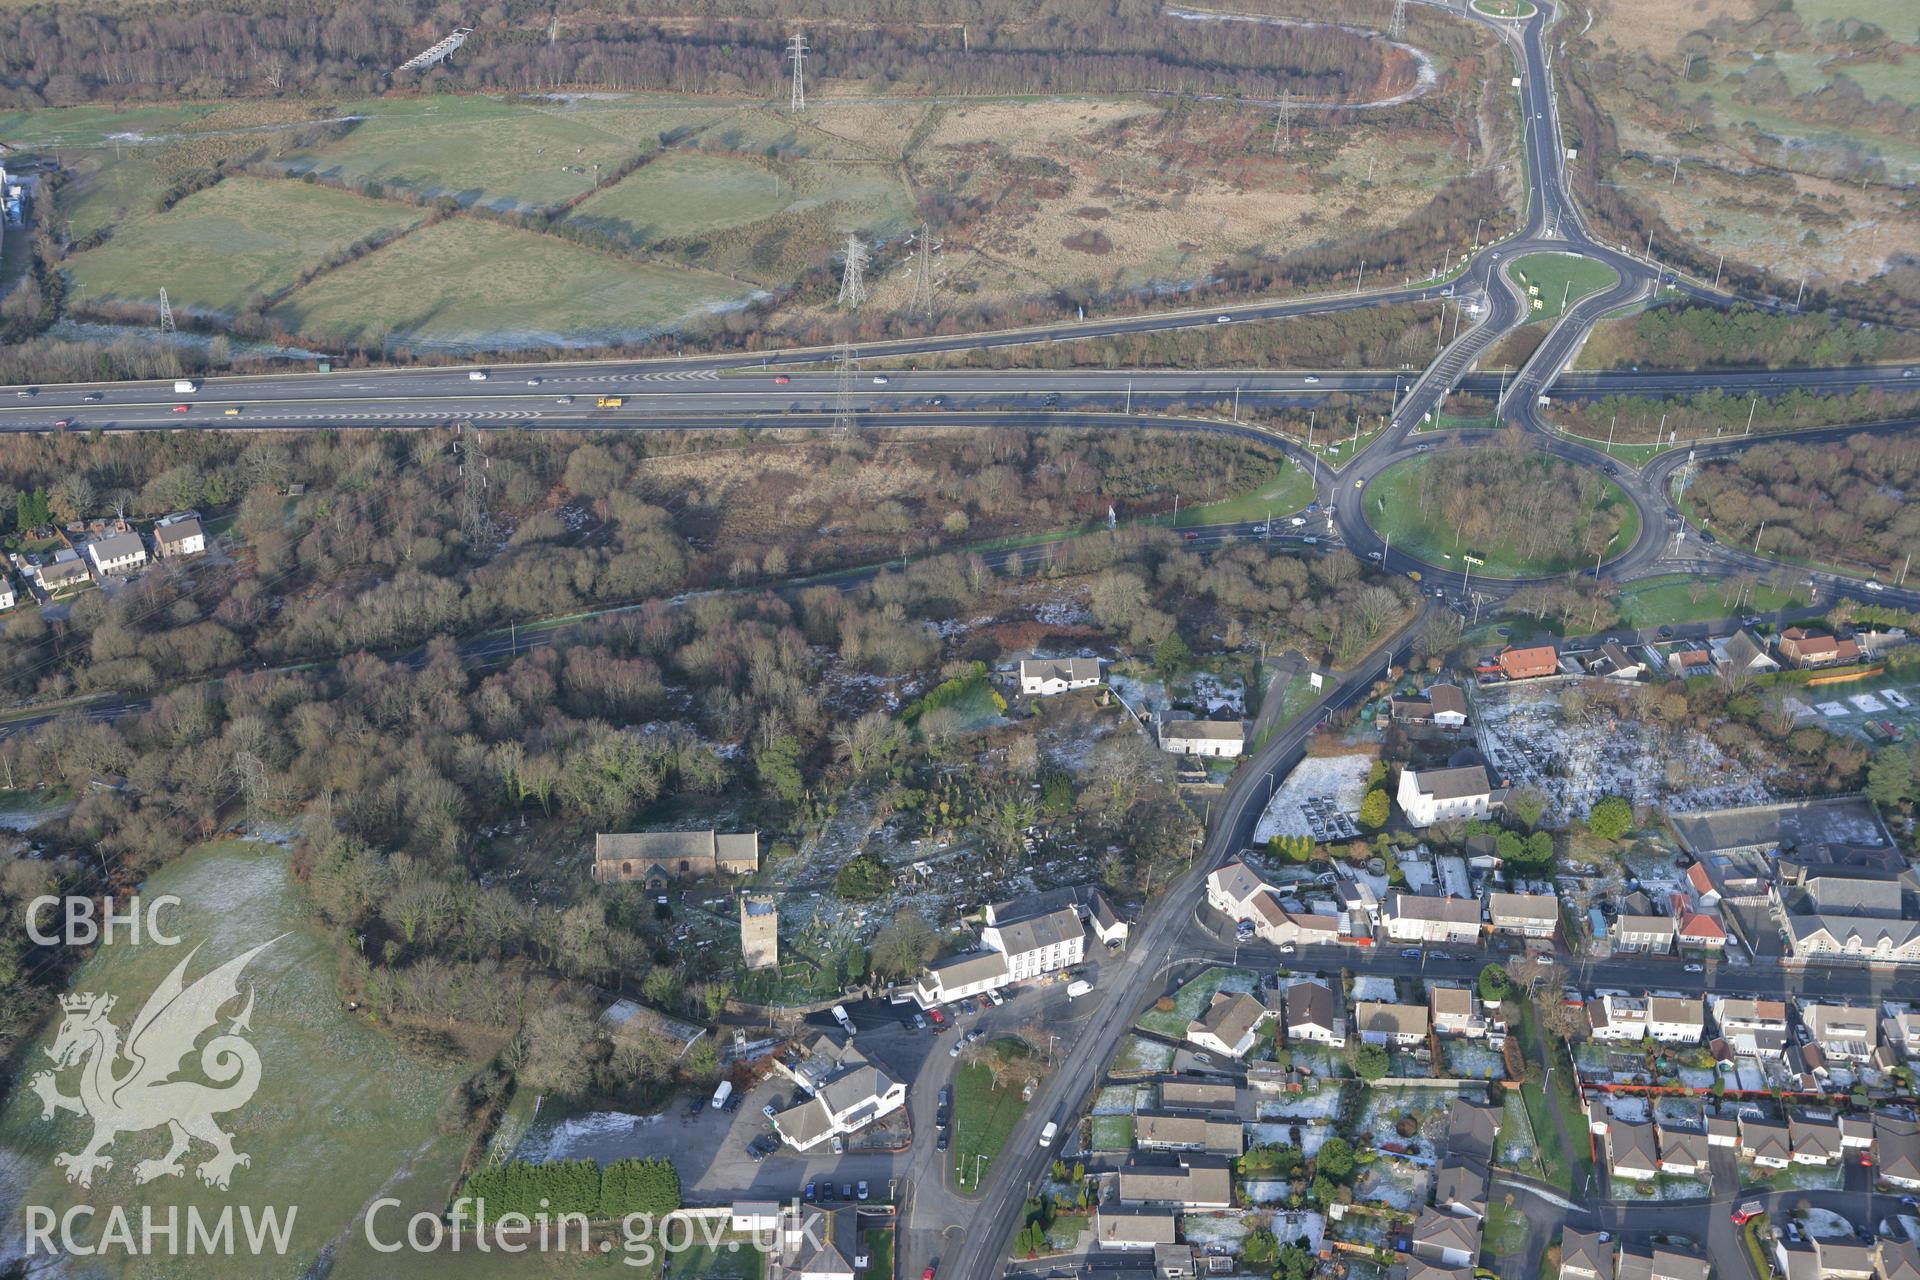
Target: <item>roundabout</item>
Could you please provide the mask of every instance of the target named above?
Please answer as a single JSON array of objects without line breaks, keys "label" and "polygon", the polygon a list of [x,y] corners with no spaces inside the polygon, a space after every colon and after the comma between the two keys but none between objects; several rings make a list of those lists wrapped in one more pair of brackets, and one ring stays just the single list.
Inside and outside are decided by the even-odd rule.
[{"label": "roundabout", "polygon": [[1594,469],[1542,452],[1517,452],[1497,447],[1466,447],[1402,457],[1375,474],[1360,493],[1359,514],[1388,554],[1420,562],[1438,570],[1479,578],[1524,580],[1593,569],[1628,552],[1641,537],[1642,517],[1638,504],[1620,485]]}]

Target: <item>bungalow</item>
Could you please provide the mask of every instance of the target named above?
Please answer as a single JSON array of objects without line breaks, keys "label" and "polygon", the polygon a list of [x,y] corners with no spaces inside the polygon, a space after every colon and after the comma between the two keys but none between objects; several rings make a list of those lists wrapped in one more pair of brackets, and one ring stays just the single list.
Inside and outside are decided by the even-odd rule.
[{"label": "bungalow", "polygon": [[1710,641],[1710,648],[1714,656],[1716,671],[1727,676],[1757,675],[1778,671],[1781,664],[1768,654],[1764,643],[1750,632],[1744,629],[1729,637]]},{"label": "bungalow", "polygon": [[1097,1247],[1102,1249],[1125,1250],[1150,1250],[1160,1245],[1174,1243],[1177,1237],[1176,1216],[1172,1211],[1163,1209],[1130,1209],[1108,1204],[1097,1207],[1094,1226]]},{"label": "bungalow", "polygon": [[1021,660],[1019,672],[1021,693],[1030,696],[1051,696],[1071,690],[1094,687],[1101,683],[1101,661],[1097,658]]},{"label": "bungalow", "polygon": [[1622,681],[1638,681],[1646,674],[1646,663],[1632,657],[1624,647],[1615,641],[1609,640],[1602,645],[1598,651],[1587,659],[1584,665],[1585,673],[1590,676]]},{"label": "bungalow", "polygon": [[1363,1043],[1408,1048],[1418,1046],[1426,1039],[1428,1032],[1428,1012],[1426,1007],[1361,1001],[1356,1003],[1353,1024]]},{"label": "bungalow", "polygon": [[1450,1215],[1428,1207],[1421,1213],[1410,1234],[1411,1253],[1417,1258],[1448,1267],[1466,1267],[1473,1263],[1480,1251],[1481,1223],[1473,1217]]},{"label": "bungalow", "polygon": [[1739,1120],[1740,1154],[1751,1160],[1758,1166],[1768,1168],[1786,1168],[1792,1161],[1791,1137],[1787,1128],[1781,1124],[1740,1116]]},{"label": "bungalow", "polygon": [[1232,1204],[1232,1171],[1225,1162],[1212,1157],[1188,1157],[1179,1165],[1130,1165],[1119,1170],[1116,1181],[1118,1201],[1128,1205],[1166,1205],[1188,1210],[1225,1210]]},{"label": "bungalow", "polygon": [[1479,939],[1481,929],[1481,911],[1479,903],[1471,899],[1434,897],[1394,891],[1389,896],[1382,915],[1389,938],[1402,942],[1470,943]]},{"label": "bungalow", "polygon": [[1681,949],[1698,949],[1718,951],[1725,947],[1728,937],[1726,930],[1714,916],[1696,911],[1688,911],[1679,916],[1676,926],[1675,936]]},{"label": "bungalow", "polygon": [[1628,952],[1658,954],[1671,953],[1675,934],[1674,921],[1667,916],[1623,914],[1617,918],[1611,934],[1615,953]]},{"label": "bungalow", "polygon": [[1171,754],[1217,758],[1237,758],[1243,753],[1245,745],[1245,729],[1242,721],[1174,720],[1162,722],[1159,731],[1159,742],[1162,750]]},{"label": "bungalow", "polygon": [[1714,997],[1713,1012],[1720,1033],[1737,1056],[1778,1058],[1784,1051],[1788,1040],[1787,1009],[1784,1001],[1725,997]]},{"label": "bungalow", "polygon": [[1712,670],[1712,655],[1707,649],[1679,649],[1669,652],[1667,662],[1670,673],[1676,677],[1685,678],[1710,674]]},{"label": "bungalow", "polygon": [[1778,648],[1783,657],[1798,668],[1817,668],[1859,661],[1862,655],[1859,646],[1852,638],[1838,639],[1829,633],[1815,631],[1795,625],[1780,633]]},{"label": "bungalow", "polygon": [[1493,786],[1483,764],[1462,767],[1420,771],[1408,768],[1401,771],[1397,799],[1409,822],[1413,827],[1424,828],[1439,822],[1488,817],[1504,800],[1507,788]]},{"label": "bungalow", "polygon": [[1828,1061],[1864,1062],[1870,1059],[1877,1044],[1878,1022],[1874,1009],[1800,1000],[1798,1007],[1801,1020],[1807,1029],[1811,1043],[1817,1044]]},{"label": "bungalow", "polygon": [[1159,1087],[1160,1106],[1170,1109],[1238,1114],[1240,1110],[1240,1091],[1237,1085],[1228,1081],[1215,1081],[1185,1078],[1174,1080],[1163,1080]]},{"label": "bungalow", "polygon": [[1475,991],[1464,988],[1436,986],[1429,989],[1429,1005],[1432,1027],[1437,1034],[1445,1036],[1484,1037],[1488,1028]]},{"label": "bungalow", "polygon": [[86,544],[85,549],[95,576],[103,580],[108,577],[134,572],[147,563],[148,556],[144,542],[139,534],[130,531],[113,534]]},{"label": "bungalow", "polygon": [[180,557],[202,553],[206,550],[206,540],[204,530],[199,520],[192,517],[182,517],[157,524],[154,531],[157,554],[163,558]]},{"label": "bungalow", "polygon": [[1561,1235],[1561,1258],[1558,1280],[1613,1280],[1614,1271],[1613,1250],[1604,1232],[1585,1232],[1566,1226]]},{"label": "bungalow", "polygon": [[1347,1032],[1345,1019],[1339,1016],[1333,991],[1325,983],[1303,979],[1288,986],[1285,993],[1285,1031],[1289,1043],[1316,1043],[1344,1049]]},{"label": "bungalow", "polygon": [[1908,1190],[1920,1189],[1920,1121],[1881,1112],[1874,1115],[1874,1146],[1878,1177],[1895,1186]]},{"label": "bungalow", "polygon": [[1697,1045],[1703,1037],[1705,1024],[1704,1001],[1698,998],[1675,998],[1654,996],[1647,1000],[1647,1032],[1655,1040],[1665,1043]]},{"label": "bungalow", "polygon": [[1606,1135],[1609,1168],[1613,1176],[1639,1181],[1650,1181],[1658,1175],[1660,1167],[1655,1129],[1651,1123],[1643,1121],[1629,1121],[1613,1118],[1607,1121]]},{"label": "bungalow", "polygon": [[855,1212],[828,1210],[809,1205],[786,1214],[779,1233],[777,1254],[767,1273],[776,1280],[852,1280],[857,1269],[867,1267],[869,1260]]},{"label": "bungalow", "polygon": [[1838,1162],[1842,1147],[1840,1129],[1833,1117],[1803,1113],[1791,1113],[1787,1116],[1793,1163],[1830,1167]]},{"label": "bungalow", "polygon": [[1558,655],[1554,646],[1549,645],[1521,648],[1507,646],[1498,653],[1495,662],[1508,680],[1522,680],[1556,675],[1559,670]]},{"label": "bungalow", "polygon": [[1135,1114],[1135,1145],[1142,1149],[1187,1150],[1237,1157],[1244,1152],[1244,1128],[1238,1117],[1223,1119],[1208,1116],[1154,1111],[1142,1111]]},{"label": "bungalow", "polygon": [[1662,1123],[1657,1126],[1660,1171],[1665,1174],[1690,1177],[1705,1173],[1710,1163],[1708,1135],[1702,1130],[1674,1128]]},{"label": "bungalow", "polygon": [[1453,729],[1464,727],[1469,720],[1464,692],[1456,685],[1444,683],[1434,685],[1419,697],[1390,699],[1390,717],[1393,722]]},{"label": "bungalow", "polygon": [[1187,1041],[1234,1058],[1242,1057],[1254,1046],[1261,1024],[1278,1015],[1278,1011],[1267,1006],[1251,995],[1243,993],[1216,992],[1206,1012],[1199,1018],[1190,1021],[1186,1031]]}]

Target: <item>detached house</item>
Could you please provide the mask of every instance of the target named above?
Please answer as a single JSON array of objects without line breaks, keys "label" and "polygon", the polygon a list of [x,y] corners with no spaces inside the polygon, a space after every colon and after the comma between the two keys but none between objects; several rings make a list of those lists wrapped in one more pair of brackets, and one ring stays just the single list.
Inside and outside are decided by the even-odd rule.
[{"label": "detached house", "polygon": [[1244,1151],[1244,1128],[1237,1116],[1222,1119],[1202,1114],[1185,1114],[1142,1110],[1135,1115],[1135,1145],[1142,1149],[1187,1150],[1237,1157]]},{"label": "detached house", "polygon": [[1283,905],[1278,891],[1265,882],[1240,860],[1234,860],[1210,873],[1207,882],[1207,898],[1209,905],[1237,923],[1251,924],[1255,937],[1277,946],[1326,944],[1339,941],[1339,921],[1334,917],[1291,911]]},{"label": "detached house", "polygon": [[1839,665],[1861,660],[1861,650],[1853,639],[1838,639],[1830,634],[1796,626],[1787,628],[1780,634],[1778,646],[1780,653],[1797,668],[1812,668]]},{"label": "detached house", "polygon": [[809,1100],[775,1114],[772,1123],[785,1141],[798,1150],[806,1151],[837,1135],[848,1135],[905,1105],[906,1084],[893,1080],[876,1066],[863,1060],[825,1081]]},{"label": "detached house", "polygon": [[1486,1036],[1489,1027],[1476,993],[1471,989],[1434,986],[1429,990],[1429,1005],[1432,1027],[1438,1035],[1477,1038]]},{"label": "detached house", "polygon": [[95,577],[103,579],[136,571],[147,563],[148,557],[145,545],[139,534],[132,532],[121,532],[87,543],[85,549]]},{"label": "detached house", "polygon": [[1130,1209],[1112,1204],[1104,1204],[1097,1208],[1094,1226],[1097,1248],[1120,1250],[1151,1250],[1160,1245],[1173,1244],[1177,1238],[1177,1220],[1173,1211],[1161,1209]]},{"label": "detached house", "polygon": [[1389,938],[1401,942],[1469,943],[1478,940],[1481,930],[1481,911],[1478,902],[1470,899],[1433,897],[1396,891],[1389,895],[1382,915]]},{"label": "detached house", "polygon": [[1212,1157],[1194,1156],[1185,1158],[1180,1165],[1129,1165],[1119,1171],[1116,1180],[1117,1197],[1120,1203],[1130,1205],[1164,1205],[1189,1210],[1223,1210],[1232,1206],[1232,1171],[1225,1161]]},{"label": "detached house", "polygon": [[1353,1026],[1363,1043],[1407,1048],[1416,1047],[1426,1040],[1428,1032],[1428,1012],[1426,1007],[1361,1001],[1355,1004]]},{"label": "detached house", "polygon": [[1285,1031],[1289,1043],[1316,1043],[1344,1049],[1347,1037],[1346,1020],[1339,1015],[1335,995],[1326,984],[1311,980],[1300,980],[1288,986],[1285,993]]},{"label": "detached house", "polygon": [[1808,1031],[1811,1043],[1818,1045],[1823,1056],[1830,1062],[1868,1062],[1877,1046],[1878,1023],[1874,1009],[1803,1001],[1799,1003],[1800,1018]]},{"label": "detached house", "polygon": [[1159,730],[1159,740],[1162,750],[1172,754],[1216,758],[1237,758],[1243,753],[1245,745],[1245,730],[1242,721],[1170,720],[1161,723]]},{"label": "detached house", "polygon": [[1740,1056],[1778,1058],[1784,1051],[1788,1041],[1787,1010],[1784,1001],[1721,997],[1714,997],[1713,1012],[1720,1034],[1734,1054]]},{"label": "detached house", "polygon": [[1553,644],[1526,648],[1504,647],[1497,656],[1496,663],[1507,680],[1524,680],[1556,675],[1560,669],[1558,655]]},{"label": "detached house", "polygon": [[43,590],[52,595],[79,587],[91,580],[88,563],[69,551],[56,552],[55,559],[38,567],[36,575]]},{"label": "detached house", "polygon": [[1072,690],[1097,686],[1101,681],[1101,662],[1096,658],[1053,659],[1024,660],[1020,663],[1019,676],[1022,695],[1049,696]]},{"label": "detached house", "polygon": [[191,517],[184,517],[156,524],[154,535],[157,554],[163,558],[181,557],[202,553],[206,550],[206,539],[204,530],[199,520]]},{"label": "detached house", "polygon": [[1410,825],[1423,829],[1438,822],[1488,817],[1504,800],[1507,789],[1493,785],[1483,765],[1421,771],[1403,769],[1400,776],[1397,799]]},{"label": "detached house", "polygon": [[1188,1023],[1186,1040],[1234,1059],[1241,1057],[1251,1050],[1257,1039],[1259,1028],[1268,1020],[1277,1016],[1277,1011],[1266,1006],[1253,996],[1243,993],[1216,992],[1206,1013]]},{"label": "detached house", "polygon": [[1464,727],[1469,719],[1464,692],[1457,685],[1437,684],[1418,697],[1391,699],[1389,704],[1391,721],[1413,725],[1431,725],[1442,728],[1455,729]]}]

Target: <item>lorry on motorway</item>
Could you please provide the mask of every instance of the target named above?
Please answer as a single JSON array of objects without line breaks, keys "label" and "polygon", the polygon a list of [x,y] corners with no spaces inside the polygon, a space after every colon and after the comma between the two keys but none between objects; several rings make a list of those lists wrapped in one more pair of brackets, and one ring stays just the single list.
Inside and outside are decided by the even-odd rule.
[{"label": "lorry on motorway", "polygon": [[1038,1141],[1038,1145],[1042,1150],[1051,1148],[1058,1135],[1059,1127],[1057,1123],[1051,1121],[1046,1124]]},{"label": "lorry on motorway", "polygon": [[1081,978],[1070,983],[1067,989],[1067,998],[1071,1000],[1091,992],[1093,988],[1092,983]]},{"label": "lorry on motorway", "polygon": [[177,394],[184,394],[196,392],[199,388],[197,382],[190,380],[176,380],[173,384],[173,391]]},{"label": "lorry on motorway", "polygon": [[723,1080],[719,1085],[714,1093],[711,1105],[715,1109],[722,1109],[733,1091],[733,1082]]},{"label": "lorry on motorway", "polygon": [[850,1017],[842,1005],[835,1004],[831,1010],[831,1014],[844,1031],[850,1035],[854,1033],[856,1028]]},{"label": "lorry on motorway", "polygon": [[624,404],[624,398],[619,396],[601,396],[596,399],[596,408],[621,408]]}]

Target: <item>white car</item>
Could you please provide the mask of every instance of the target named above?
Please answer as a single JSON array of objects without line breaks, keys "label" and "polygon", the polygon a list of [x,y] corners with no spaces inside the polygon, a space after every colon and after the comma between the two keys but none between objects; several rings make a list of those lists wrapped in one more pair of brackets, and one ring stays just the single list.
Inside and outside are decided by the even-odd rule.
[{"label": "white car", "polygon": [[887,385],[889,380],[886,376],[880,375],[876,375],[871,380],[873,385]]},{"label": "white car", "polygon": [[1870,581],[1863,584],[1866,590],[1877,592],[1881,592],[1885,590],[1885,586],[1877,581]]},{"label": "white car", "polygon": [[1310,375],[1304,378],[1304,382],[1309,385],[1316,384],[1321,380],[1316,376]]},{"label": "white car", "polygon": [[1231,317],[1226,315],[1218,315],[1215,320],[1215,324],[1223,324],[1231,322]]},{"label": "white car", "polygon": [[1295,516],[1289,519],[1289,525],[1293,527],[1301,527],[1306,524],[1306,520],[1302,517]]}]

